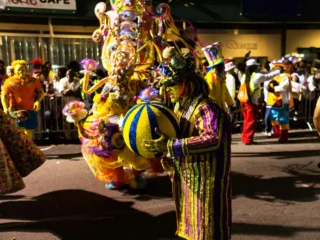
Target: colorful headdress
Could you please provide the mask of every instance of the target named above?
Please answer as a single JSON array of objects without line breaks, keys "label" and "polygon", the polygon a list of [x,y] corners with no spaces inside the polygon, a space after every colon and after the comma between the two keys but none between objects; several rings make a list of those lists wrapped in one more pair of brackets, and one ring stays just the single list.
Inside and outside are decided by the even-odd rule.
[{"label": "colorful headdress", "polygon": [[217,42],[202,48],[202,50],[207,60],[209,64],[210,65],[206,68],[210,69],[215,66],[221,63],[223,63],[224,59],[221,46],[222,46],[221,42]]},{"label": "colorful headdress", "polygon": [[292,70],[294,66],[293,66],[292,62],[286,59],[279,59],[281,60],[271,62],[273,68],[280,67],[282,67],[284,69],[285,73],[291,73]]},{"label": "colorful headdress", "polygon": [[280,60],[271,62],[272,66],[275,67],[283,67],[285,72],[290,74],[294,67],[294,64],[299,62],[302,61],[302,60],[304,56],[303,54],[295,53],[289,53],[291,54],[287,54],[283,57]]},{"label": "colorful headdress", "polygon": [[160,82],[160,86],[167,85],[172,85],[181,80],[187,76],[195,72],[196,68],[195,62],[193,57],[189,54],[188,54],[181,55],[176,55],[172,57],[168,65],[161,64],[159,67],[160,71],[163,76],[163,78]]},{"label": "colorful headdress", "polygon": [[303,57],[304,59],[304,54],[294,53],[289,53],[291,54],[287,54],[282,58],[285,59],[293,63],[294,64],[298,63],[298,62],[302,61]]}]

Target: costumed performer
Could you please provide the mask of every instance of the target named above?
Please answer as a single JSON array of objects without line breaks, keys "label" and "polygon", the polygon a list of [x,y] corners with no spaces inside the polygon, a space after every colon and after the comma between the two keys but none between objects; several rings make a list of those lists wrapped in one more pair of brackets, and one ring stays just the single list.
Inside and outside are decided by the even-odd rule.
[{"label": "costumed performer", "polygon": [[170,139],[157,130],[156,130],[161,137],[156,140],[144,140],[145,147],[149,152],[156,153],[160,152],[167,157],[162,160],[163,166],[167,172],[170,168],[174,173],[172,178],[173,184],[173,193],[176,206],[177,220],[177,235],[190,240],[231,239],[230,231],[231,223],[231,188],[230,165],[231,123],[229,115],[212,100],[208,96],[208,87],[204,79],[199,75],[195,73],[195,65],[190,57],[176,55],[170,62],[170,66],[162,66],[162,71],[166,76],[160,83],[163,87],[164,91],[175,105],[175,111],[179,120],[180,134],[178,138]]},{"label": "costumed performer", "polygon": [[[40,108],[41,101],[44,96],[44,92],[39,79],[34,78],[27,72],[26,67],[26,62],[22,60],[16,60],[11,64],[14,68],[14,75],[6,80],[3,86],[1,98],[3,108],[5,113],[10,113],[10,115],[17,119],[17,125],[20,127],[25,129],[25,132],[28,136],[32,140],[33,132],[37,127],[37,112]],[[19,116],[15,114],[19,112]],[[34,99],[36,94],[36,100]]]},{"label": "costumed performer", "polygon": [[9,116],[0,109],[0,194],[4,194],[11,193],[21,190],[25,187],[22,177],[25,177],[44,163],[46,159],[45,155],[42,152],[28,137],[21,128],[20,128],[11,120]]},{"label": "costumed performer", "polygon": [[[293,68],[293,64],[287,60],[280,60],[272,63],[275,68],[282,73],[277,77],[273,78],[270,82],[267,87],[268,92],[267,107],[270,108],[270,112],[269,117],[271,121],[273,128],[273,137],[278,138],[280,143],[284,143],[288,141],[289,119],[289,110],[294,107],[294,101],[292,93],[292,88],[294,84],[299,88],[299,83],[291,82],[290,79],[291,72]],[[299,89],[297,90],[299,93]]]},{"label": "costumed performer", "polygon": [[320,98],[319,96],[316,107],[314,111],[314,117],[313,119],[314,125],[316,128],[319,134],[320,137]]},{"label": "costumed performer", "polygon": [[247,90],[249,99],[248,102],[241,102],[242,113],[244,118],[242,136],[241,141],[246,145],[254,144],[255,142],[253,140],[256,129],[257,118],[258,112],[258,100],[261,95],[261,83],[270,80],[274,77],[279,75],[281,71],[277,70],[273,72],[266,74],[259,73],[259,65],[255,59],[250,59],[246,61],[246,73],[242,76],[241,83],[245,83]]},{"label": "costumed performer", "polygon": [[209,97],[213,99],[220,107],[226,111],[228,107],[230,108],[234,107],[235,103],[227,88],[226,83],[226,74],[225,70],[224,59],[222,55],[222,49],[221,47],[222,45],[219,41],[202,49],[209,64],[208,69],[209,70],[206,75],[205,79],[209,87]]}]

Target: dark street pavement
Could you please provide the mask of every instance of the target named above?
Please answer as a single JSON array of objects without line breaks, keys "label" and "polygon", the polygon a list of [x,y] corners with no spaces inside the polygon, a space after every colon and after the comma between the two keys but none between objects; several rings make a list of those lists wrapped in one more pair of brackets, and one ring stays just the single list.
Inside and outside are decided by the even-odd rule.
[{"label": "dark street pavement", "polygon": [[[29,176],[25,178],[26,188],[17,193],[0,197],[0,240],[36,240],[75,239],[113,240],[142,239],[150,240],[157,239],[175,239],[175,215],[170,182],[167,176],[162,176],[148,180],[148,188],[143,191],[122,190],[118,191],[109,191],[105,189],[104,183],[95,180],[81,154],[79,145],[55,145],[39,147],[49,156],[47,162]],[[320,170],[317,166],[320,161],[320,140],[313,131],[297,131],[290,134],[290,144],[280,144],[274,139],[269,139],[260,133],[255,136],[259,145],[244,146],[239,141],[241,136],[237,134],[233,136],[232,153],[233,195],[233,240],[274,240],[279,239],[320,240]]]}]

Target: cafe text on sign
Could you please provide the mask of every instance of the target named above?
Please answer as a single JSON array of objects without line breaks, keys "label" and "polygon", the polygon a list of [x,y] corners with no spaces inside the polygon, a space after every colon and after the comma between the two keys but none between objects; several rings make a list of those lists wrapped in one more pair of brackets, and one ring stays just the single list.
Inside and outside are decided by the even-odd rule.
[{"label": "cafe text on sign", "polygon": [[242,49],[249,50],[257,50],[258,48],[258,44],[256,43],[239,43],[234,40],[229,40],[227,43],[227,48],[237,50],[244,50]]},{"label": "cafe text on sign", "polygon": [[10,8],[29,8],[38,9],[57,10],[65,10],[69,11],[76,10],[76,0],[7,0],[5,6],[7,10],[10,10]]}]

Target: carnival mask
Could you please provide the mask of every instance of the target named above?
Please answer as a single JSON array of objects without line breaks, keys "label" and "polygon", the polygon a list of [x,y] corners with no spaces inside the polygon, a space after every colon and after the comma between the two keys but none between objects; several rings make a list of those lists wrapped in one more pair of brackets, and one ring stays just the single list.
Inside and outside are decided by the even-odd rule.
[{"label": "carnival mask", "polygon": [[21,64],[16,64],[14,68],[15,76],[20,79],[25,79],[26,73],[26,66]]}]

